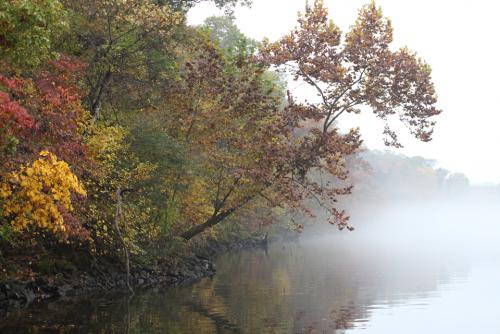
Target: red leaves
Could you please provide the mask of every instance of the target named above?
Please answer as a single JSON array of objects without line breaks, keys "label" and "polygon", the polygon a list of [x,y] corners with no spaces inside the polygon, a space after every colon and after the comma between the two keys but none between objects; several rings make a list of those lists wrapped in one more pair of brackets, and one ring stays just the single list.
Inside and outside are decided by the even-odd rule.
[{"label": "red leaves", "polygon": [[22,78],[16,77],[8,78],[0,74],[0,85],[4,86],[9,90],[16,93],[21,92],[25,89],[25,86],[26,82]]},{"label": "red leaves", "polygon": [[[0,124],[2,124],[1,129],[2,131],[6,131],[10,128],[13,134],[22,132],[23,131],[30,130],[35,128],[35,121],[27,111],[20,105],[16,101],[11,101],[10,96],[6,93],[0,91]],[[0,76],[0,81],[2,78]]]},{"label": "red leaves", "polygon": [[[8,162],[4,158],[4,154],[15,152],[19,139],[30,136],[38,127],[34,119],[22,105],[18,101],[12,100],[10,94],[0,91],[0,167]],[[16,78],[10,79],[0,75],[0,88],[2,84],[17,93],[22,89],[22,81]]]},{"label": "red leaves", "polygon": [[75,239],[81,242],[88,241],[90,238],[90,233],[82,224],[82,222],[71,213],[66,210],[62,205],[58,205],[58,209],[60,212],[63,219],[66,230],[62,233],[61,237],[65,242],[69,238]]},{"label": "red leaves", "polygon": [[16,155],[10,158],[19,161],[28,161],[41,150],[50,146],[52,151],[59,157],[74,166],[78,166],[83,158],[85,161],[85,149],[82,143],[81,127],[85,119],[85,112],[81,104],[79,92],[76,83],[77,77],[85,67],[79,62],[73,61],[66,57],[61,57],[58,61],[54,61],[37,75],[32,78],[8,77],[0,74],[0,84],[6,91],[0,93],[0,121],[4,132],[0,138],[1,149],[7,154],[6,148],[7,136],[14,136],[17,143],[17,150],[9,150],[10,154]]},{"label": "red leaves", "polygon": [[61,73],[64,73],[74,75],[80,75],[84,72],[88,65],[84,63],[77,59],[69,57],[65,55],[61,55],[58,60],[52,61],[48,63]]}]

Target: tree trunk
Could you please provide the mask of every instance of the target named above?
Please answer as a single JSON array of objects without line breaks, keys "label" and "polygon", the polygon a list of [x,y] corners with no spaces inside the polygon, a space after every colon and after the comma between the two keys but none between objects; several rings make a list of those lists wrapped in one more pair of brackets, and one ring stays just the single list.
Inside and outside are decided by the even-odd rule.
[{"label": "tree trunk", "polygon": [[114,224],[117,234],[121,243],[125,254],[126,276],[126,282],[128,290],[133,294],[133,290],[130,283],[130,259],[129,252],[127,246],[120,229],[119,225],[123,215],[122,210],[122,194],[130,189],[121,189],[119,186],[116,192],[117,197],[117,201],[115,217]]},{"label": "tree trunk", "polygon": [[188,241],[208,228],[212,227],[219,223],[229,216],[235,211],[237,210],[237,207],[220,212],[220,213],[213,216],[204,223],[193,227],[187,231],[181,234],[180,237]]},{"label": "tree trunk", "polygon": [[100,114],[101,106],[104,93],[108,86],[111,81],[112,75],[111,70],[108,70],[105,74],[102,80],[99,81],[96,85],[91,91],[89,95],[89,107],[91,114],[92,118],[92,122],[95,122],[98,118]]}]

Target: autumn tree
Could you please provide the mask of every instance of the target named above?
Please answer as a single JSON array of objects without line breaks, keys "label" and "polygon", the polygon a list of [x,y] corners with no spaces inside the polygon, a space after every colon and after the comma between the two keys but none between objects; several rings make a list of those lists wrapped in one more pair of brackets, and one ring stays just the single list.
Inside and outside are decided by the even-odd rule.
[{"label": "autumn tree", "polygon": [[[386,145],[400,146],[396,134],[389,126],[388,122],[391,116],[396,116],[406,125],[414,136],[423,141],[430,141],[434,122],[431,118],[441,113],[435,106],[437,99],[430,75],[430,67],[405,47],[394,52],[389,48],[392,41],[392,29],[391,22],[383,16],[381,11],[373,2],[360,10],[358,18],[345,37],[338,27],[328,19],[328,12],[322,1],[318,0],[312,5],[307,5],[305,13],[299,16],[299,26],[288,35],[273,44],[265,41],[261,51],[262,60],[279,69],[287,72],[296,80],[302,80],[315,89],[319,99],[318,103],[307,102],[301,103],[294,102],[292,96],[289,108],[305,111],[304,120],[319,120],[320,124],[303,137],[310,144],[306,158],[299,165],[299,170],[306,180],[308,172],[324,170],[330,174],[340,168],[345,173],[345,154],[331,145],[338,142],[339,133],[335,123],[342,114],[357,113],[369,110],[387,123],[384,131]],[[334,206],[330,206],[336,222],[341,228],[346,222],[345,216],[337,214]],[[314,196],[323,195],[325,188],[315,192]],[[350,132],[354,136],[359,136],[357,128]],[[344,173],[339,179],[347,179]]]},{"label": "autumn tree", "polygon": [[261,153],[253,147],[256,142],[270,143],[272,139],[265,130],[261,134],[258,129],[264,129],[274,123],[274,118],[279,117],[278,107],[281,95],[275,92],[279,87],[269,82],[263,74],[263,68],[251,62],[245,53],[247,49],[240,49],[241,54],[233,57],[217,47],[207,34],[198,32],[193,35],[193,42],[185,52],[190,55],[180,67],[180,79],[170,90],[165,92],[164,102],[148,112],[156,119],[164,122],[163,128],[166,133],[184,152],[186,163],[167,177],[165,187],[170,210],[177,210],[177,227],[182,231],[186,226],[203,224],[214,215],[221,220],[229,215],[223,209],[230,206],[240,206],[249,201],[245,199],[255,186],[252,175],[248,174],[257,170]]},{"label": "autumn tree", "polygon": [[[154,97],[154,87],[164,87],[170,84],[168,77],[175,75],[175,49],[184,39],[184,23],[187,10],[203,0],[149,0],[145,1],[127,0],[116,1],[106,0],[92,0],[76,1],[62,0],[69,15],[69,30],[59,42],[57,49],[76,56],[88,64],[84,82],[87,93],[86,104],[94,120],[99,117],[103,108],[113,113],[139,109],[149,105],[145,101]],[[231,8],[240,3],[250,5],[250,0],[215,0],[214,3],[220,8]]]},{"label": "autumn tree", "polygon": [[[79,90],[76,86],[76,77],[83,69],[83,64],[62,55],[57,61],[51,61],[32,74],[31,78],[0,73],[0,118],[2,122],[0,130],[0,204],[2,215],[0,222],[1,227],[10,226],[20,233],[36,233],[43,231],[65,241],[70,237],[85,241],[89,236],[86,229],[74,213],[73,201],[86,195],[84,188],[79,179],[90,166],[82,136],[83,124],[88,117],[81,105]],[[6,73],[10,72],[6,66]]]},{"label": "autumn tree", "polygon": [[153,82],[155,72],[148,72],[152,64],[165,65],[164,56],[169,49],[167,46],[174,29],[184,21],[183,14],[175,11],[167,4],[159,4],[152,0],[143,1],[123,0],[119,1],[103,0],[93,1],[85,0],[83,1],[64,1],[65,7],[68,11],[70,19],[69,30],[59,42],[58,49],[78,57],[87,63],[87,69],[85,73],[83,82],[86,93],[86,106],[95,121],[99,116],[104,103],[109,103],[108,108],[112,109],[110,103],[115,93],[120,97],[114,99],[116,111],[120,101],[128,94],[136,94],[130,89],[131,85],[138,90],[142,86],[151,87],[147,84]]},{"label": "autumn tree", "polygon": [[[246,47],[236,48],[234,52],[226,53],[216,47],[202,35],[198,39],[195,50],[188,53],[196,55],[181,68],[182,80],[171,93],[165,106],[171,110],[187,110],[181,114],[173,113],[168,122],[170,135],[189,147],[188,155],[196,164],[193,169],[177,174],[168,188],[173,190],[167,193],[170,200],[182,198],[180,211],[187,220],[182,225],[195,225],[180,235],[188,239],[221,222],[244,207],[253,206],[261,200],[271,201],[273,206],[285,204],[297,206],[303,190],[295,191],[295,179],[289,175],[299,149],[293,139],[293,129],[298,126],[299,119],[296,114],[283,113],[281,86],[266,72],[266,66],[252,60]],[[349,144],[342,149],[351,150]]]},{"label": "autumn tree", "polygon": [[[77,79],[85,67],[80,61],[62,56],[56,61],[51,61],[30,78],[26,78],[18,75],[5,75],[0,72],[0,101],[2,125],[0,129],[0,156],[4,157],[1,166],[6,169],[12,168],[8,163],[15,163],[32,161],[40,151],[49,147],[60,158],[76,166],[80,165],[84,168],[85,156],[85,149],[81,133],[88,115],[82,106],[80,98],[81,93],[77,85]],[[6,67],[7,72],[10,67]]]},{"label": "autumn tree", "polygon": [[87,237],[87,233],[81,226],[70,214],[74,209],[72,203],[72,194],[86,196],[86,192],[78,179],[71,171],[67,163],[59,160],[55,155],[47,151],[41,151],[39,159],[35,160],[30,166],[23,166],[18,170],[2,176],[0,184],[0,200],[3,204],[1,211],[4,218],[11,219],[10,224],[18,233],[27,230],[32,231],[38,229],[46,230],[62,239],[74,236],[83,239]]},{"label": "autumn tree", "polygon": [[219,8],[225,8],[227,13],[231,13],[236,5],[241,5],[248,6],[252,4],[252,0],[156,0],[160,4],[169,4],[173,8],[177,10],[187,11],[188,10],[197,4],[203,2],[211,2],[215,4]]},{"label": "autumn tree", "polygon": [[[441,112],[435,107],[436,99],[435,91],[430,76],[430,67],[405,48],[397,51],[391,51],[392,29],[390,22],[373,3],[361,8],[356,22],[344,38],[339,28],[329,20],[327,10],[321,1],[315,1],[312,6],[307,5],[305,13],[299,16],[299,26],[288,35],[274,43],[264,41],[258,61],[291,74],[293,78],[303,80],[314,88],[321,102],[296,102],[288,92],[288,105],[268,126],[266,137],[274,139],[261,141],[257,134],[253,139],[253,148],[261,150],[257,172],[248,177],[254,189],[230,204],[225,204],[206,221],[181,235],[188,239],[217,223],[257,196],[264,196],[273,205],[285,205],[289,208],[309,212],[303,201],[313,199],[329,212],[329,222],[341,228],[350,228],[347,215],[336,207],[337,197],[351,193],[352,187],[348,181],[347,157],[357,151],[361,143],[359,129],[353,129],[346,133],[341,133],[334,122],[343,114],[358,113],[366,109],[370,110],[378,117],[386,121],[395,114],[419,140],[430,141],[434,122],[431,118]],[[400,146],[395,132],[385,126],[386,144]],[[329,176],[329,180],[321,181],[321,177],[310,178],[321,173]],[[236,174],[233,188],[239,188],[240,174]],[[301,131],[296,131],[306,124],[320,124]],[[230,199],[234,196],[232,191],[227,195]]]}]

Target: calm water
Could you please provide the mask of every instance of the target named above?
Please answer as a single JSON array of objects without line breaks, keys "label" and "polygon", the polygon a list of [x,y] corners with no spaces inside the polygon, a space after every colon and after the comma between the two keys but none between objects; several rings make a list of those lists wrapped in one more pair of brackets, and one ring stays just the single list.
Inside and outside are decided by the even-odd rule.
[{"label": "calm water", "polygon": [[129,299],[123,296],[98,296],[81,301],[56,302],[21,312],[0,323],[0,333],[260,333],[441,333],[500,333],[500,258],[493,253],[471,256],[467,250],[435,249],[424,244],[402,247],[372,240],[363,242],[355,241],[350,236],[337,238],[307,239],[292,243],[274,243],[267,249],[249,250],[223,256],[218,260],[218,274],[213,278],[171,290],[142,292]]}]

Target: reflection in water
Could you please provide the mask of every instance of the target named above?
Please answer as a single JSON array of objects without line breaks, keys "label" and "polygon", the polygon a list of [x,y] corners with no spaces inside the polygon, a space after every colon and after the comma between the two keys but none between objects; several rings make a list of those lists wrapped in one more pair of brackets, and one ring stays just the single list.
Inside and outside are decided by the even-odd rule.
[{"label": "reflection in water", "polygon": [[220,333],[335,333],[340,334],[375,333],[380,334],[419,333],[441,334],[497,333],[500,326],[500,249],[498,245],[500,214],[495,203],[477,202],[472,210],[470,202],[459,205],[452,203],[436,203],[426,206],[399,206],[376,219],[376,224],[361,225],[354,233],[339,233],[323,237],[304,236],[299,243],[270,244],[268,249],[256,249],[227,254],[219,258],[217,275],[192,284],[169,290],[151,290],[137,293],[131,298],[121,295],[95,296],[82,300],[58,301],[20,312],[0,322],[0,333],[68,333],[195,333],[199,334]]},{"label": "reflection in water", "polygon": [[[460,301],[460,296],[476,302],[487,302],[474,294],[484,292],[486,297],[500,277],[499,266],[483,266],[481,270],[470,270],[470,266],[453,260],[457,255],[440,256],[422,251],[404,252],[371,243],[354,246],[349,237],[334,240],[311,239],[296,243],[274,244],[267,250],[251,250],[222,256],[218,262],[218,274],[212,279],[203,279],[195,284],[165,291],[148,291],[136,294],[132,299],[121,295],[89,298],[85,300],[50,303],[12,316],[0,324],[0,333],[233,333],[388,333],[444,333],[446,328],[435,325],[444,321],[461,324],[452,333],[468,333],[467,326],[483,317],[476,312],[486,306],[489,325],[500,323],[492,314],[500,307],[498,298],[488,304],[472,306]],[[452,314],[459,314],[464,317],[453,320]],[[476,288],[478,280],[485,291]],[[466,318],[463,312],[472,311]],[[419,329],[411,332],[410,327]]]}]

